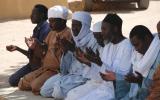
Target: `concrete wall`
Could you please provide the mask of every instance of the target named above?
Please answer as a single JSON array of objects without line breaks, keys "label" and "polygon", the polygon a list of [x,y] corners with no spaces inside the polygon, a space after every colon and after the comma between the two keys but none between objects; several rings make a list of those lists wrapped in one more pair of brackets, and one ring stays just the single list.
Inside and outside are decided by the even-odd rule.
[{"label": "concrete wall", "polygon": [[43,4],[47,6],[48,7],[50,7],[58,4],[61,5],[68,6],[67,1],[68,0],[0,0],[0,17],[1,21],[3,19],[13,19],[17,18],[15,19],[20,18],[29,18],[30,15],[33,7],[34,7],[35,4]]}]

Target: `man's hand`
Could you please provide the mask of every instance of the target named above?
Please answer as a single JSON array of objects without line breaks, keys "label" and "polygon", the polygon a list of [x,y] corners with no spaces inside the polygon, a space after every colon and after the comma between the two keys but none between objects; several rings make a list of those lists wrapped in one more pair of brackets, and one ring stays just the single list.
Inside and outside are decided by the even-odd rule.
[{"label": "man's hand", "polygon": [[18,47],[14,45],[8,45],[10,46],[6,46],[6,49],[11,52],[12,52],[16,50],[17,50]]},{"label": "man's hand", "polygon": [[79,62],[83,63],[89,66],[91,66],[91,65],[90,61],[86,58],[84,52],[80,50],[82,49],[77,48],[76,51],[76,55],[75,55],[77,59],[78,61],[79,59]]},{"label": "man's hand", "polygon": [[57,52],[60,48],[61,47],[60,40],[60,36],[58,36],[60,35],[56,36],[56,42],[54,44],[54,52]]},{"label": "man's hand", "polygon": [[37,43],[36,38],[31,38],[33,37],[29,38],[26,38],[25,36],[25,42],[28,47],[33,50],[33,48],[34,50]]},{"label": "man's hand", "polygon": [[132,74],[129,74],[125,76],[125,80],[129,82],[130,83],[137,83],[141,84],[143,79],[142,73],[141,75],[140,73],[136,71],[135,73],[137,74],[135,76],[132,72]]},{"label": "man's hand", "polygon": [[99,52],[97,49],[95,54],[95,52],[92,52],[94,51],[90,48],[87,48],[86,51],[87,53],[85,55],[86,58],[92,62],[95,63],[100,66],[102,65],[102,63]]},{"label": "man's hand", "polygon": [[95,38],[96,39],[98,44],[103,47],[105,46],[104,42],[103,37],[100,33],[93,33]]},{"label": "man's hand", "polygon": [[105,74],[100,72],[100,76],[101,76],[103,80],[108,81],[112,81],[116,80],[116,77],[114,72],[110,71],[106,71],[106,73]]},{"label": "man's hand", "polygon": [[61,41],[62,46],[64,49],[64,50],[68,51],[68,50],[73,52],[74,50],[75,52],[75,44],[69,41],[65,38],[63,38],[59,41]]}]

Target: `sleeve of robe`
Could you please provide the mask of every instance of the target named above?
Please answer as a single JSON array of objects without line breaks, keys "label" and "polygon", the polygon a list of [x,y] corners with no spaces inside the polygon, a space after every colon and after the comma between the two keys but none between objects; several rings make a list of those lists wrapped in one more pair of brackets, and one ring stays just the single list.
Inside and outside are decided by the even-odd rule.
[{"label": "sleeve of robe", "polygon": [[116,75],[116,80],[124,80],[124,76],[130,72],[131,68],[131,62],[132,48],[127,48],[126,46],[126,48],[122,50],[118,56],[116,58],[113,64],[113,66],[117,66],[118,69],[117,69],[115,73]]},{"label": "sleeve of robe", "polygon": [[73,56],[72,52],[68,51],[67,53],[62,56],[60,66],[60,71],[61,75],[67,75],[69,72],[71,65],[71,64],[73,61]]},{"label": "sleeve of robe", "polygon": [[122,49],[122,51],[120,51],[118,56],[116,58],[113,64],[114,68],[116,65],[118,69],[115,71],[116,78],[115,83],[115,87],[116,85],[115,90],[116,99],[118,99],[118,100],[122,98],[128,93],[130,88],[130,84],[124,80],[124,75],[126,75],[130,70],[131,66],[131,62],[132,48],[128,47],[124,47],[126,48]]}]

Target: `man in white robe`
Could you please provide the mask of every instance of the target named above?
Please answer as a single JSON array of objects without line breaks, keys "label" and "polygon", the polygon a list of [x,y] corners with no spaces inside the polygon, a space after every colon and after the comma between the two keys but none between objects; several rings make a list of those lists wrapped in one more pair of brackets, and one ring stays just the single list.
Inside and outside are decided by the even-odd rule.
[{"label": "man in white robe", "polygon": [[[76,87],[85,83],[88,79],[87,75],[89,70],[90,70],[90,66],[89,68],[88,65],[86,65],[77,60],[78,57],[79,59],[77,52],[75,54],[75,49],[74,49],[67,51],[67,53],[63,55],[62,59],[61,60],[61,64],[60,69],[61,73],[57,75],[52,77],[46,81],[41,90],[41,95],[45,97],[53,97],[57,99],[64,99],[69,90],[70,90]],[[92,18],[91,18],[90,14],[86,12],[81,11],[79,12],[75,12],[72,17],[72,36],[76,46],[78,49],[77,51],[81,51],[81,49],[84,53],[86,48],[91,48],[95,51],[98,45],[97,42],[94,37],[92,31],[90,31],[90,27]],[[66,43],[61,43],[64,44],[64,47],[68,48],[67,47],[67,40]]]},{"label": "man in white robe", "polygon": [[157,68],[160,63],[160,42],[159,38],[157,34],[154,37],[148,28],[142,25],[137,25],[131,30],[130,35],[131,42],[135,48],[134,55],[133,53],[132,60],[132,72],[126,76],[126,80],[131,83],[130,91],[129,92],[122,100],[146,100],[148,95],[149,95],[149,89],[151,86],[154,74],[157,69]]},{"label": "man in white robe", "polygon": [[[102,73],[100,74],[104,80],[103,81],[92,79],[86,83],[87,84],[81,86],[74,89],[69,92],[66,99],[69,100],[109,100],[117,98],[117,97],[120,98],[126,95],[124,94],[127,93],[128,90],[125,88],[129,85],[124,81],[124,75],[125,75],[129,72],[131,64],[131,59],[132,47],[128,39],[125,39],[121,33],[121,28],[122,21],[121,20],[116,14],[108,14],[102,23],[102,33],[104,40],[106,40],[109,42],[107,43],[106,43],[101,57],[102,61],[101,63],[97,63],[97,64],[98,65],[94,64],[99,67],[101,66],[101,71]],[[116,31],[117,30],[111,30],[115,28],[119,28],[120,30]],[[113,80],[115,84],[115,88],[114,90],[113,84]],[[99,75],[99,70],[98,73]],[[115,95],[116,97],[113,96]],[[115,93],[114,91],[115,89]]]},{"label": "man in white robe", "polygon": [[[69,92],[67,95],[66,99],[64,100],[79,100],[84,99],[83,97],[90,93],[90,92],[94,90],[98,87],[103,83],[103,81],[100,75],[99,74],[100,70],[100,66],[96,65],[98,64],[92,63],[90,60],[91,66],[91,68],[89,72],[90,73],[89,76],[89,80],[83,85],[81,85],[75,88],[70,91]],[[104,43],[103,39],[101,35],[101,27],[102,23],[101,21],[96,23],[92,26],[91,30],[92,29],[94,36],[96,39],[99,45],[100,45],[99,48],[97,48],[100,53],[100,57],[103,51]],[[109,92],[107,96],[104,90],[103,94],[101,91],[101,94],[98,95],[103,95],[104,98],[104,95],[108,97],[110,99],[114,98],[114,92],[111,91],[114,91],[113,84],[111,82],[107,82],[109,83],[105,84],[109,86],[106,88],[102,88],[108,90],[110,89],[110,94]],[[98,100],[100,99],[96,97],[97,99]],[[85,100],[90,100],[88,99],[87,99]]]}]

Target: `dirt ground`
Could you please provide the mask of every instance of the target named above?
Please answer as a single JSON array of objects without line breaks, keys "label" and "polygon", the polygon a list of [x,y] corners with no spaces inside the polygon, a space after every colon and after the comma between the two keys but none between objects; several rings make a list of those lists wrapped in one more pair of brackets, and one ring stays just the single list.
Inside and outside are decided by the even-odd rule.
[{"label": "dirt ground", "polygon": [[[32,24],[31,23],[29,19],[26,19],[22,20],[6,20],[0,21],[0,69],[1,67],[0,74],[0,95],[10,100],[41,100],[45,99],[39,96],[35,96],[30,92],[26,92],[20,91],[16,88],[10,87],[8,83],[8,77],[17,70],[27,63],[28,61],[26,57],[18,52],[10,52],[6,51],[5,46],[8,45],[12,44],[17,45],[22,48],[27,49],[27,48],[24,42],[24,37],[28,37],[32,34],[32,30],[36,26]],[[154,33],[156,33],[156,25],[157,23],[160,19],[160,1],[158,0],[152,0],[148,9],[146,10],[140,10],[136,8],[134,4],[110,4],[106,5],[105,10],[106,11],[100,11],[92,12],[91,14],[93,18],[92,24],[93,23],[102,20],[108,12],[116,12],[120,15],[123,20],[123,33],[124,33],[126,37],[128,37],[130,30],[136,25],[141,24],[146,26]],[[68,21],[68,26],[70,26],[71,22],[71,20]],[[45,100],[54,100],[50,98],[48,99]],[[0,100],[4,100],[2,99],[0,98]]]}]

